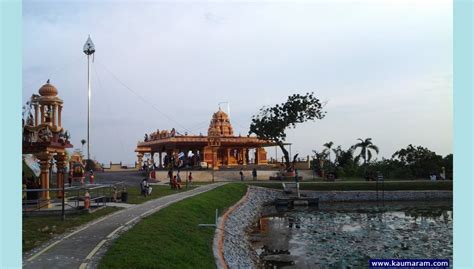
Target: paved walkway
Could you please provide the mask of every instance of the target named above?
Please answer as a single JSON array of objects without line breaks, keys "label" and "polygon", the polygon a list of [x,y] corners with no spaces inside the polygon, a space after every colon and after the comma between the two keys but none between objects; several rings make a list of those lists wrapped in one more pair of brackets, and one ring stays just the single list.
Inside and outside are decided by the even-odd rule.
[{"label": "paved walkway", "polygon": [[67,269],[87,268],[93,258],[99,250],[104,251],[104,244],[107,246],[117,233],[134,225],[142,218],[154,213],[163,208],[171,204],[192,196],[206,192],[226,183],[213,183],[215,184],[204,185],[189,191],[175,194],[152,200],[143,204],[133,206],[117,212],[84,226],[45,246],[25,254],[23,257],[23,268],[47,269],[54,268],[69,268]]}]

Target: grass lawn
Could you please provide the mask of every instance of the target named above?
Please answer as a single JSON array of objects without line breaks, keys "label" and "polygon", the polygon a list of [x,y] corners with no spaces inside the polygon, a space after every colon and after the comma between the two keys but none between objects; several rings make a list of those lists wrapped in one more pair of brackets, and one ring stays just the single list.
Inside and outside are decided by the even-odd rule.
[{"label": "grass lawn", "polygon": [[173,204],[146,218],[116,240],[100,262],[99,268],[181,268],[216,268],[212,250],[212,242],[214,234],[214,228],[207,227],[203,228],[196,226],[201,223],[215,223],[215,209],[218,208],[220,213],[238,201],[246,193],[246,185],[237,183],[222,186],[210,191]]},{"label": "grass lawn", "polygon": [[120,208],[112,207],[108,207],[92,213],[86,213],[71,215],[66,215],[66,220],[62,221],[60,216],[39,216],[23,217],[22,230],[23,237],[22,240],[22,251],[24,252],[32,249],[40,245],[55,236],[66,232],[71,229],[116,211],[120,210]]},{"label": "grass lawn", "polygon": [[[303,190],[330,191],[340,191],[363,190],[376,190],[376,182],[343,182],[300,182],[300,189]],[[397,181],[399,182],[389,181],[384,183],[385,191],[406,190],[452,190],[452,181],[438,181],[434,182],[428,181]],[[282,186],[281,182],[257,182],[247,183],[247,184],[277,189],[282,189]],[[381,189],[382,183],[379,183],[379,190]]]},{"label": "grass lawn", "polygon": [[173,190],[168,186],[156,185],[152,186],[152,192],[150,196],[144,197],[141,193],[140,186],[131,187],[127,187],[128,197],[128,203],[133,204],[140,204],[150,200],[177,193],[185,191],[190,190],[197,187],[193,182],[193,185],[188,186],[187,190],[184,184],[183,188],[180,190]]}]

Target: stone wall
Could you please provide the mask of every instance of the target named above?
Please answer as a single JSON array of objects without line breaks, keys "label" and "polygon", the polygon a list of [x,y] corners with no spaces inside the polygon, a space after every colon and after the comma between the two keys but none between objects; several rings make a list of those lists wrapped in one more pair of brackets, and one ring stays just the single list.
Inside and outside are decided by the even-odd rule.
[{"label": "stone wall", "polygon": [[[377,191],[301,191],[302,196],[319,198],[319,202],[340,202],[363,201],[377,201]],[[383,192],[379,191],[378,194],[378,199],[381,200],[382,198],[386,201],[395,201],[426,200],[435,200],[452,199],[452,191],[387,191]]]},{"label": "stone wall", "polygon": [[[233,181],[240,180],[239,170],[231,170],[227,171],[219,170],[214,172],[214,181]],[[193,181],[198,182],[207,182],[212,180],[212,170],[199,170],[197,171],[192,171]],[[278,171],[274,170],[258,170],[257,173],[257,180],[264,181],[268,181],[271,176],[276,176]],[[160,170],[161,171],[155,171],[155,178],[161,181],[164,180],[168,180],[168,172]],[[297,173],[305,179],[312,179],[312,171],[306,170],[301,170]],[[252,175],[252,171],[244,170],[244,180],[248,181],[253,180]],[[186,169],[180,172],[182,180],[186,180]],[[177,170],[174,170],[174,175],[176,175]]]}]

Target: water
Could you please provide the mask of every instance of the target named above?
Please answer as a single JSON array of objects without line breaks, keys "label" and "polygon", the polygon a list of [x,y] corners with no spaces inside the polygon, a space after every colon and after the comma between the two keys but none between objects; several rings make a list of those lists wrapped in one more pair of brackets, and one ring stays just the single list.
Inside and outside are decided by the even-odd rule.
[{"label": "water", "polygon": [[367,268],[369,258],[392,258],[396,259],[409,258],[452,259],[452,204],[450,200],[445,202],[393,202],[382,205],[375,203],[343,203],[320,205],[319,209],[301,209],[278,212],[273,208],[267,208],[268,213],[261,218],[252,235],[254,248],[261,260],[260,268]]}]

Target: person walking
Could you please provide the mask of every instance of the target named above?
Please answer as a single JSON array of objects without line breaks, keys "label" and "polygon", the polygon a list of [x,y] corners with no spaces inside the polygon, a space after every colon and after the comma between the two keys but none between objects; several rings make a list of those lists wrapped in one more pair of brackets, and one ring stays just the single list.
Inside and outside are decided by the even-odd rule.
[{"label": "person walking", "polygon": [[240,174],[240,178],[242,182],[244,179],[244,175],[243,170],[241,167],[239,174]]},{"label": "person walking", "polygon": [[190,185],[192,182],[193,177],[192,176],[192,172],[189,172],[189,174],[188,179]]},{"label": "person walking", "polygon": [[298,176],[299,178],[298,174],[298,170],[296,168],[294,172],[295,172],[295,182],[298,183]]},{"label": "person walking", "polygon": [[90,170],[90,173],[89,178],[90,184],[94,184],[94,175],[93,170]]},{"label": "person walking", "polygon": [[257,180],[257,172],[256,168],[253,168],[252,172],[252,176],[254,181]]}]

